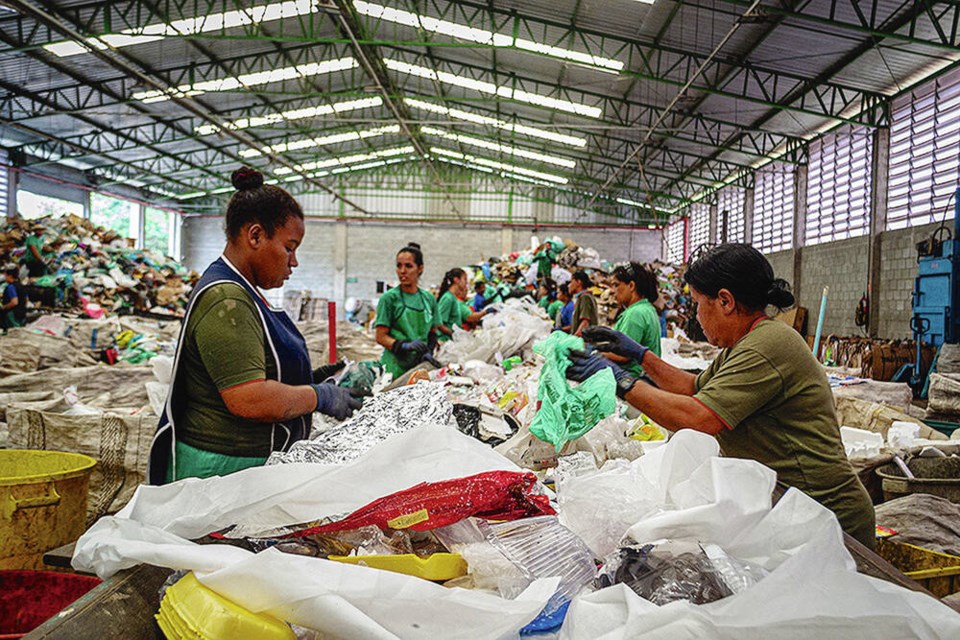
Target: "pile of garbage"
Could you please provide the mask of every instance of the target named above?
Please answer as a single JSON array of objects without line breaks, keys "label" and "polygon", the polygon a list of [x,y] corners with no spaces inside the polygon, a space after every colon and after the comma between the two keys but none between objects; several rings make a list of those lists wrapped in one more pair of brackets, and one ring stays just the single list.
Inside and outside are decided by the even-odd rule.
[{"label": "pile of garbage", "polygon": [[326,635],[373,635],[394,637],[499,638],[552,630],[572,639],[638,635],[719,637],[732,627],[771,637],[786,628],[803,628],[806,632],[886,633],[907,637],[949,638],[960,634],[960,617],[932,597],[857,573],[833,513],[793,488],[772,506],[776,474],[757,462],[720,457],[715,438],[687,430],[635,460],[613,459],[598,467],[590,455],[563,456],[557,466],[554,492],[534,473],[517,465],[449,423],[426,422],[373,444],[362,455],[341,463],[271,465],[169,487],[143,487],[122,513],[101,519],[77,541],[73,566],[106,577],[141,562],[192,572],[202,585],[248,610]]},{"label": "pile of garbage", "polygon": [[9,218],[0,231],[0,264],[22,264],[26,250],[24,244],[29,235],[39,234],[42,239],[41,255],[45,264],[45,274],[29,278],[25,266],[21,272],[21,281],[29,287],[32,304],[46,310],[70,310],[96,319],[110,313],[122,314],[145,313],[182,317],[192,286],[199,277],[174,259],[145,249],[134,249],[131,240],[120,237],[116,231],[97,226],[87,220],[71,214],[58,218],[46,217],[35,220]]}]

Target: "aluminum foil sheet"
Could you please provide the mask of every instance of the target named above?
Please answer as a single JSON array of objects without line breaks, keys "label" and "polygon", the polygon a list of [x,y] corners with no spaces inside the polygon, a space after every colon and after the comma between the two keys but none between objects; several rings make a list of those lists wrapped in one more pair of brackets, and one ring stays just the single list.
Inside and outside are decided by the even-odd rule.
[{"label": "aluminum foil sheet", "polygon": [[379,443],[391,436],[424,424],[454,424],[453,409],[441,383],[422,382],[380,394],[366,400],[362,409],[350,419],[337,428],[318,434],[310,440],[295,443],[288,452],[276,452],[268,458],[266,465],[299,462],[325,464],[342,464],[357,458]]}]

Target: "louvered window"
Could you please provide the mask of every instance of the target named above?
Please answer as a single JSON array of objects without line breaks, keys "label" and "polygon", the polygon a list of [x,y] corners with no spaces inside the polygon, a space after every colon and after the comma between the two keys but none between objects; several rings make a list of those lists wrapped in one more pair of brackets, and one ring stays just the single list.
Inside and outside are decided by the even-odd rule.
[{"label": "louvered window", "polygon": [[812,142],[809,148],[805,244],[814,244],[865,235],[869,232],[870,220],[872,137],[870,130],[863,127],[844,127]]},{"label": "louvered window", "polygon": [[753,231],[752,244],[762,252],[773,252],[792,248],[794,192],[794,171],[792,165],[781,163],[773,163],[755,173],[755,199],[753,219]]},{"label": "louvered window", "polygon": [[666,231],[667,243],[667,262],[678,264],[685,262],[686,258],[685,249],[686,241],[686,218],[678,218],[668,226]]},{"label": "louvered window", "polygon": [[892,112],[886,229],[898,229],[941,221],[952,216],[951,197],[960,183],[960,69],[925,84],[894,102]]},{"label": "louvered window", "polygon": [[0,219],[9,215],[8,208],[10,199],[9,186],[9,179],[8,156],[6,150],[0,149]]},{"label": "louvered window", "polygon": [[726,242],[743,242],[745,238],[744,212],[745,204],[745,190],[739,187],[729,186],[717,192],[718,203],[717,208],[717,225],[716,242],[723,242],[724,212],[726,212],[726,223],[727,227]]},{"label": "louvered window", "polygon": [[706,244],[711,241],[709,234],[710,220],[710,204],[696,203],[688,207],[690,228],[689,235],[689,249],[690,255],[695,255],[699,247]]}]

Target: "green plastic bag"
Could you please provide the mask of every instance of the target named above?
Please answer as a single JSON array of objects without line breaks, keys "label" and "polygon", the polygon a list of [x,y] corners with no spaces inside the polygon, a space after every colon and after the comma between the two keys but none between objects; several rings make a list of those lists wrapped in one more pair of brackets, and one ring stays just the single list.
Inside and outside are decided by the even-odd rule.
[{"label": "green plastic bag", "polygon": [[554,445],[558,452],[566,442],[580,437],[592,429],[599,421],[613,413],[616,408],[616,383],[611,370],[603,369],[575,387],[571,387],[564,374],[570,365],[568,354],[571,350],[582,350],[585,344],[581,338],[561,332],[554,332],[547,338],[534,345],[533,350],[547,359],[540,373],[538,395],[541,405],[530,426],[530,431],[538,438]]}]

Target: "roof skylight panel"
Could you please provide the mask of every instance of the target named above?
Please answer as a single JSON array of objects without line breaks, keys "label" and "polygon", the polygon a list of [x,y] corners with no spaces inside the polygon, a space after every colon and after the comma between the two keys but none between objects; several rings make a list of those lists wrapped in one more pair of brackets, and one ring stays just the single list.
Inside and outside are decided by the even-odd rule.
[{"label": "roof skylight panel", "polygon": [[[335,103],[330,105],[320,105],[264,115],[238,119],[223,123],[223,128],[234,130],[240,130],[252,127],[273,125],[285,121],[292,121],[345,112],[358,109],[381,106],[383,102],[381,97],[372,97]],[[195,132],[201,135],[207,135],[215,133],[220,130],[219,126],[210,124],[195,126]]]},{"label": "roof skylight panel", "polygon": [[281,153],[319,147],[343,142],[359,140],[391,134],[396,134],[400,132],[400,125],[388,125],[388,126],[356,131],[347,131],[318,137],[296,140],[290,142],[267,146],[262,151],[257,149],[243,149],[238,154],[243,157],[254,157],[269,153]]},{"label": "roof skylight panel", "polygon": [[421,130],[424,134],[437,136],[466,145],[474,146],[506,154],[552,164],[570,169],[575,169],[576,161],[540,153],[525,149],[502,144],[487,140],[450,132],[430,126],[421,126]]},{"label": "roof skylight panel", "polygon": [[437,71],[424,67],[385,57],[383,61],[388,69],[464,88],[491,95],[495,95],[525,103],[593,118],[601,118],[603,109],[582,104],[515,89],[505,86],[498,86],[492,83],[472,79],[447,72]]},{"label": "roof skylight panel", "polygon": [[486,44],[499,48],[514,48],[574,62],[609,73],[619,73],[625,65],[619,60],[606,58],[516,37],[512,35],[501,34],[456,23],[360,0],[355,0],[353,4],[358,13],[382,20],[416,28],[457,39]]},{"label": "roof skylight panel", "polygon": [[342,58],[258,72],[232,77],[221,78],[190,84],[180,85],[165,91],[153,90],[133,93],[132,98],[146,103],[158,102],[168,100],[172,97],[187,97],[212,92],[223,92],[289,80],[316,76],[337,71],[349,70],[359,66],[357,61],[351,57]]},{"label": "roof skylight panel", "polygon": [[585,147],[587,142],[585,138],[557,133],[525,125],[521,125],[459,109],[450,108],[431,102],[409,98],[405,98],[404,102],[409,106],[452,118],[474,123],[492,126],[510,132],[526,135],[581,148]]},{"label": "roof skylight panel", "polygon": [[516,174],[535,178],[556,184],[567,184],[568,179],[564,177],[552,174],[537,171],[518,166],[491,160],[481,157],[465,154],[439,147],[431,147],[430,152],[439,156],[444,156],[487,167]]},{"label": "roof skylight panel", "polygon": [[88,38],[82,43],[63,41],[43,45],[46,50],[60,57],[66,57],[88,52],[92,48],[102,50],[111,47],[118,48],[157,41],[165,38],[211,32],[281,19],[306,15],[315,11],[314,0],[289,0],[284,2],[182,19],[167,23],[156,23],[142,27],[125,29],[115,34],[106,34]]}]

